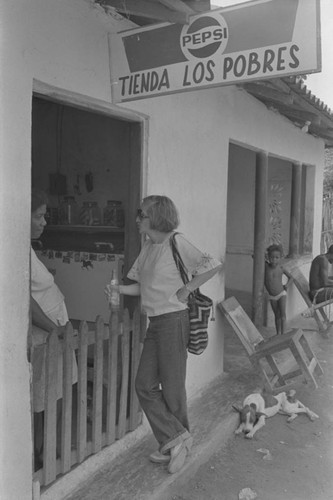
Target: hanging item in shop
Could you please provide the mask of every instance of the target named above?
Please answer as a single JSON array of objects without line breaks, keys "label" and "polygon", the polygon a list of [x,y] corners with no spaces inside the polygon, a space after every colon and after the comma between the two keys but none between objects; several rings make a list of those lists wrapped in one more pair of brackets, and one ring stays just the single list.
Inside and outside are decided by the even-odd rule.
[{"label": "hanging item in shop", "polygon": [[93,176],[92,172],[88,172],[85,176],[85,181],[86,189],[88,193],[93,191],[94,186],[93,183]]}]

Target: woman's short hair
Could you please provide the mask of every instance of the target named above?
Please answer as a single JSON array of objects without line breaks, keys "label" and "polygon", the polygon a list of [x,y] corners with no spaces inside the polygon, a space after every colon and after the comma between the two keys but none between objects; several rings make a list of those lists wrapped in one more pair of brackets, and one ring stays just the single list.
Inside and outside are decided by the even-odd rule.
[{"label": "woman's short hair", "polygon": [[36,188],[32,188],[31,197],[31,211],[34,212],[39,208],[44,205],[48,205],[48,198],[45,192],[41,190]]},{"label": "woman's short hair", "polygon": [[156,195],[152,195],[143,199],[142,203],[145,207],[145,211],[150,220],[150,228],[161,232],[166,233],[171,231],[175,229],[179,226],[179,218],[178,211],[175,205],[171,199],[165,196]]}]

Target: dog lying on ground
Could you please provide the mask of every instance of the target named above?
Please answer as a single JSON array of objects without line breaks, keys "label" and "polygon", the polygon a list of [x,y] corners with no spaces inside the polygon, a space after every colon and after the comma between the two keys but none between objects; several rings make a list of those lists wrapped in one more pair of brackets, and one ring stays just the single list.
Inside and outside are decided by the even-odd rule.
[{"label": "dog lying on ground", "polygon": [[297,391],[291,389],[288,393],[282,392],[274,396],[264,391],[251,394],[244,399],[242,408],[232,407],[240,413],[240,426],[236,429],[235,434],[239,434],[244,433],[246,438],[251,439],[257,431],[265,425],[265,419],[280,413],[289,415],[288,422],[293,421],[299,413],[305,413],[309,417],[311,421],[319,417],[302,404],[295,396]]},{"label": "dog lying on ground", "polygon": [[309,418],[312,422],[313,421],[320,416],[310,410],[301,403],[296,397],[296,390],[291,390],[286,394],[286,398],[283,400],[281,408],[278,412],[289,415],[287,422],[291,422],[301,413],[305,413]]}]

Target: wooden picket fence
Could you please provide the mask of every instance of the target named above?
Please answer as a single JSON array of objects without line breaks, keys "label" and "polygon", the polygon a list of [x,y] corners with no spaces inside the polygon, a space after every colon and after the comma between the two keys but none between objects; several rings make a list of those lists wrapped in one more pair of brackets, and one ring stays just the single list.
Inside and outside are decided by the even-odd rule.
[{"label": "wooden picket fence", "polygon": [[[55,331],[48,337],[46,349],[46,372],[43,459],[43,467],[34,473],[34,480],[38,480],[41,486],[47,486],[56,479],[58,475],[68,473],[72,467],[83,462],[86,458],[123,437],[127,432],[132,431],[140,424],[142,415],[135,392],[134,382],[141,351],[142,332],[145,327],[145,319],[140,313],[139,309],[135,310],[131,320],[127,309],[122,312],[111,312],[109,325],[105,325],[102,318],[98,316],[93,330],[89,330],[86,322],[81,323],[78,331],[74,331],[71,323],[67,324],[65,337],[61,341]],[[57,417],[58,352],[63,354],[63,379],[61,437],[60,453],[57,447]],[[75,353],[78,366],[78,383],[72,387],[73,350]],[[73,387],[77,387],[77,404],[73,404]],[[87,354],[93,352],[92,358]]]}]

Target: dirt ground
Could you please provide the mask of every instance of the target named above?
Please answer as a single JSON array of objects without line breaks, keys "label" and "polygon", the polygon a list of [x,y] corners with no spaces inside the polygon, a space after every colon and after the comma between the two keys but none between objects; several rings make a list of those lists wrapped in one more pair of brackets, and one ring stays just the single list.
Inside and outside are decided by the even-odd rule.
[{"label": "dirt ground", "polygon": [[[246,439],[242,436],[233,436],[222,449],[211,457],[184,486],[178,486],[170,491],[170,500],[237,500],[242,489],[249,488],[256,493],[257,500],[333,500],[333,336],[328,339],[319,339],[317,353],[325,373],[319,380],[319,388],[315,390],[304,384],[297,391],[297,398],[321,417],[312,423],[306,415],[299,415],[292,423],[288,423],[286,415],[278,415],[266,420],[266,426],[258,431],[252,440]],[[269,454],[259,451],[261,449],[268,450]]]}]

